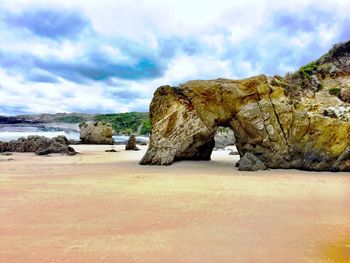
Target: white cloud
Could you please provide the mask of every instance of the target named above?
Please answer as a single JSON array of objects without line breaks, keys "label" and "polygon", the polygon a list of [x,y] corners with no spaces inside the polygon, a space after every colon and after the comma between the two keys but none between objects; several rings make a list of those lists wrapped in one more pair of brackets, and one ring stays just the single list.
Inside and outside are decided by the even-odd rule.
[{"label": "white cloud", "polygon": [[114,98],[110,98],[106,96],[103,83],[98,83],[96,82],[90,85],[80,85],[61,79],[61,83],[57,84],[44,84],[32,83],[25,81],[19,76],[8,75],[2,70],[0,70],[0,104],[2,108],[16,108],[20,109],[24,107],[28,112],[37,113],[46,113],[63,112],[78,111],[87,112],[93,110],[101,112],[120,112],[127,111],[128,107],[119,102]]},{"label": "white cloud", "polygon": [[[350,25],[348,13],[350,2],[346,0],[331,1],[303,0],[288,1],[272,0],[249,0],[243,1],[221,0],[212,1],[206,0],[175,0],[171,1],[155,0],[144,1],[130,0],[101,0],[97,1],[39,0],[1,0],[0,9],[19,13],[29,8],[73,9],[83,13],[91,22],[92,29],[74,39],[66,39],[58,41],[33,35],[27,30],[9,28],[0,20],[0,58],[9,54],[28,55],[44,60],[78,64],[83,63],[89,64],[89,55],[94,52],[105,56],[93,70],[111,62],[123,65],[136,65],[139,57],[153,59],[151,62],[157,63],[164,71],[148,79],[126,79],[111,77],[110,82],[90,79],[80,84],[56,75],[54,71],[43,68],[32,68],[32,63],[16,65],[16,61],[4,62],[0,68],[0,112],[10,114],[16,109],[24,108],[30,112],[87,111],[119,112],[146,109],[154,91],[158,86],[166,84],[177,85],[182,82],[192,79],[209,79],[221,77],[238,78],[265,73],[283,73],[298,68],[304,61],[300,58],[315,59],[328,49],[335,41],[344,40],[339,38]],[[25,74],[30,72],[57,78],[57,83],[34,82],[27,80]],[[170,39],[180,47],[173,47],[164,40]],[[274,21],[281,16],[286,19],[279,21]],[[161,55],[160,49],[169,55]],[[186,48],[196,50],[186,52]],[[11,109],[6,113],[3,108]]]}]

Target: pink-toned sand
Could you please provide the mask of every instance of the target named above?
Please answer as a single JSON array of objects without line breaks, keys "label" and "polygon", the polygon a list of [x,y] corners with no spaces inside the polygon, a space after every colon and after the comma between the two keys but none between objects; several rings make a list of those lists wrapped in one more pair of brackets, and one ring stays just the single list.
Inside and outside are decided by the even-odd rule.
[{"label": "pink-toned sand", "polygon": [[264,262],[268,263],[339,262],[350,262],[350,175],[345,173],[321,173],[290,170],[274,170],[259,172],[239,172],[234,166],[237,157],[228,155],[227,151],[214,152],[212,162],[182,161],[167,167],[141,166],[136,164],[145,151],[109,153],[104,152],[109,146],[91,146],[74,146],[81,154],[73,157],[57,155],[47,157],[15,153],[8,162],[8,157],[0,156],[0,262],[75,262],[92,262],[207,263]]}]

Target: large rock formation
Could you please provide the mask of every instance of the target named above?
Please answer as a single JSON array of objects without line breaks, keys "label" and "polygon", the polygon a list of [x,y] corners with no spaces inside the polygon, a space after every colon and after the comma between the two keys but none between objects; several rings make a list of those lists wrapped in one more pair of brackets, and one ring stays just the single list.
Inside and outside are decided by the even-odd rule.
[{"label": "large rock formation", "polygon": [[13,140],[9,142],[0,142],[0,152],[33,152],[39,155],[44,155],[54,153],[60,153],[70,155],[75,155],[76,153],[74,149],[70,147],[67,139],[65,136],[58,136],[51,139],[43,136],[29,136],[26,138],[20,138],[17,140]]},{"label": "large rock formation", "polygon": [[291,168],[315,170],[350,171],[350,141],[349,102],[341,100],[341,94],[350,90],[350,41],[336,46],[327,54],[318,60],[303,67],[297,73],[284,77],[268,77],[263,75],[241,80],[220,79],[205,81],[190,81],[177,87],[163,86],[157,89],[150,106],[150,112],[152,129],[149,148],[139,164],[168,165],[175,161],[183,159],[209,160],[214,144],[214,136],[219,126],[232,127],[236,138],[236,145],[241,157],[248,153],[255,155],[269,168]]},{"label": "large rock formation", "polygon": [[79,125],[80,131],[80,137],[81,143],[86,144],[100,144],[113,145],[114,141],[112,137],[113,133],[111,126],[101,122],[95,122],[93,123],[82,123]]}]

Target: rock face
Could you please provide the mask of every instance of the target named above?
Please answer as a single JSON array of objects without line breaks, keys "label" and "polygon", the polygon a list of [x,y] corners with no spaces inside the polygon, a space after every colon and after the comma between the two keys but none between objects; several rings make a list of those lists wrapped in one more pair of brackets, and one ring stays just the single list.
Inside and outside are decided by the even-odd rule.
[{"label": "rock face", "polygon": [[136,144],[136,139],[135,135],[131,135],[129,138],[129,139],[125,147],[125,150],[133,150],[138,151],[139,149]]},{"label": "rock face", "polygon": [[[338,88],[342,91],[350,90],[350,42],[333,47],[330,52],[317,61],[307,65],[294,74],[284,77],[268,77],[263,75],[241,80],[220,79],[205,81],[190,81],[177,87],[163,86],[157,89],[150,106],[150,114],[152,127],[149,147],[140,164],[163,165],[168,165],[175,161],[184,159],[209,160],[214,146],[214,137],[218,127],[230,127],[234,132],[236,139],[236,147],[241,157],[248,153],[252,154],[264,163],[268,168],[291,168],[313,170],[350,171],[350,104],[333,95],[332,89]],[[328,116],[324,113],[329,107],[344,108],[342,116]]]},{"label": "rock face", "polygon": [[228,128],[222,128],[218,131],[217,131],[214,137],[215,143],[215,148],[218,149],[223,149],[228,146],[233,145],[235,145],[235,137],[233,132],[232,129]]},{"label": "rock face", "polygon": [[242,171],[251,171],[266,170],[267,168],[263,162],[258,158],[252,154],[247,152],[240,160],[239,165],[239,170]]},{"label": "rock face", "polygon": [[95,122],[93,123],[82,123],[79,125],[80,131],[80,139],[82,144],[98,144],[113,145],[114,141],[112,137],[113,133],[113,132],[112,128],[108,125],[100,122]]},{"label": "rock face", "polygon": [[9,142],[0,142],[0,152],[34,152],[39,155],[44,155],[54,153],[61,153],[69,155],[74,155],[76,154],[75,150],[71,147],[69,147],[68,141],[65,136],[59,136],[52,139],[42,136],[29,136],[26,138],[19,138],[18,140],[14,140]]}]

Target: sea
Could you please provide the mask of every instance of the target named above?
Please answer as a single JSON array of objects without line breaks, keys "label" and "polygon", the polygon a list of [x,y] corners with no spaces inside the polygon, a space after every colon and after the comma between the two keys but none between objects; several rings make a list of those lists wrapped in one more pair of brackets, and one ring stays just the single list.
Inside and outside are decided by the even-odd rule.
[{"label": "sea", "polygon": [[[17,140],[18,138],[25,137],[32,135],[44,136],[50,138],[57,137],[55,136],[63,135],[70,139],[75,140],[79,140],[80,136],[78,131],[63,129],[56,128],[55,130],[43,130],[37,127],[31,126],[9,126],[11,125],[1,126],[0,124],[0,141],[4,141],[7,142],[13,140]],[[125,142],[130,136],[121,135],[114,135],[113,138],[116,143]],[[148,137],[142,136],[136,137],[143,141],[149,141]]]}]

